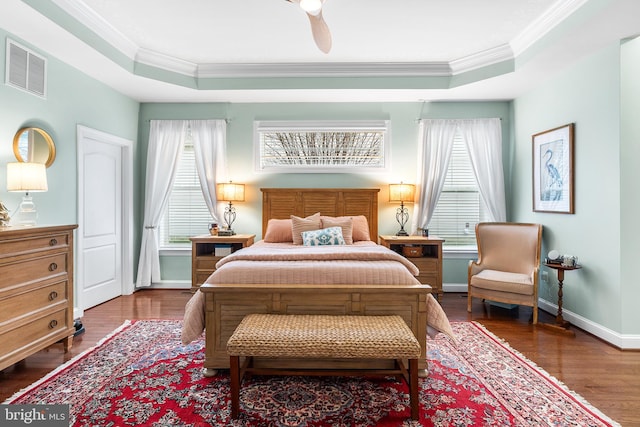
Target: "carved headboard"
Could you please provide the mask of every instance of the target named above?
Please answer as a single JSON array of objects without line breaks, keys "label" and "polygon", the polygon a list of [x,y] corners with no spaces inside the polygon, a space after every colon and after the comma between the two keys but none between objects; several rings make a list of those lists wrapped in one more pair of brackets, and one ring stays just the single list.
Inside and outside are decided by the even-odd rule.
[{"label": "carved headboard", "polygon": [[263,198],[262,221],[262,234],[265,235],[268,219],[288,219],[292,214],[303,218],[319,211],[322,215],[335,216],[364,215],[368,221],[371,239],[377,242],[378,230],[378,197],[379,189],[349,189],[327,188],[262,188]]}]

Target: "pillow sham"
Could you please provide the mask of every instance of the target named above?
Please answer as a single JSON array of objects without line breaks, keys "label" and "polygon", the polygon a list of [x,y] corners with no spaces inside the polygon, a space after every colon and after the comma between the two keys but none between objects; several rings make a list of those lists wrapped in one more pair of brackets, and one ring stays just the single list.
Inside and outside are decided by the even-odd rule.
[{"label": "pillow sham", "polygon": [[353,242],[362,241],[371,241],[368,222],[367,217],[363,215],[356,215],[354,216],[346,216],[334,217],[324,216],[320,217],[324,220],[327,219],[335,219],[339,220],[341,219],[348,218],[352,219],[352,238]]},{"label": "pillow sham", "polygon": [[321,220],[322,228],[341,227],[342,231],[342,235],[346,244],[349,245],[353,244],[353,219],[350,217],[342,217],[338,218],[332,217],[321,216]]},{"label": "pillow sham", "polygon": [[321,229],[321,224],[320,213],[318,212],[314,214],[305,218],[301,218],[293,215],[291,215],[292,229],[292,240],[295,245],[302,245],[303,243],[301,233],[305,231],[309,231]]},{"label": "pillow sham", "polygon": [[304,247],[305,246],[340,245],[345,245],[345,241],[342,234],[342,228],[338,226],[332,227],[309,231],[305,231],[301,233]]},{"label": "pillow sham", "polygon": [[267,224],[267,228],[263,239],[265,242],[274,243],[284,243],[293,241],[292,232],[292,219],[270,219]]}]

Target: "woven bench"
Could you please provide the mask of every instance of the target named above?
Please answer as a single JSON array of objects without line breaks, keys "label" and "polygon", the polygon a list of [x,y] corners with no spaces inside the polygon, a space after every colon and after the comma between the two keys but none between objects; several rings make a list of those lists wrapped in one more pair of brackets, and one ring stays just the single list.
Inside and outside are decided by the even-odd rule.
[{"label": "woven bench", "polygon": [[[395,376],[403,378],[408,384],[410,395],[411,419],[419,420],[418,387],[418,375],[417,362],[421,352],[420,345],[411,330],[400,316],[290,315],[268,314],[250,314],[243,319],[227,342],[227,351],[230,357],[231,392],[232,402],[232,418],[237,418],[239,412],[240,386],[245,374],[274,375],[318,375],[322,376],[361,375]],[[386,359],[396,360],[393,369],[301,369],[259,368],[253,366],[253,357],[280,358]],[[244,363],[240,366],[240,357],[244,357]],[[408,359],[408,369],[402,361]]]}]

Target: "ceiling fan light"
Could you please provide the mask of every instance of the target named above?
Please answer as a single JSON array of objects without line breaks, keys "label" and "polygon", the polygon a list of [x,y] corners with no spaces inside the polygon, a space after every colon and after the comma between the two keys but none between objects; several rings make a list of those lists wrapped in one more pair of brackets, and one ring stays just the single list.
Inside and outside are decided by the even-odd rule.
[{"label": "ceiling fan light", "polygon": [[307,13],[315,16],[319,14],[322,8],[322,0],[300,0],[299,6]]}]

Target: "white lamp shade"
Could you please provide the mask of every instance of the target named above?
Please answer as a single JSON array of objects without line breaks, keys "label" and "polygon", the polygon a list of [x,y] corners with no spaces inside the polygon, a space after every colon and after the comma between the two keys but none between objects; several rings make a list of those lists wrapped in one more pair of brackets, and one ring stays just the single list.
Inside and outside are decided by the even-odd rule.
[{"label": "white lamp shade", "polygon": [[415,186],[412,184],[407,184],[402,183],[398,184],[389,184],[389,202],[413,202],[414,200]]},{"label": "white lamp shade", "polygon": [[226,183],[217,184],[217,196],[219,201],[231,201],[229,202],[238,201],[245,201],[245,188],[244,184]]},{"label": "white lamp shade", "polygon": [[48,186],[47,182],[46,169],[45,165],[41,163],[21,162],[7,163],[7,191],[14,192],[43,192],[48,191]]}]

